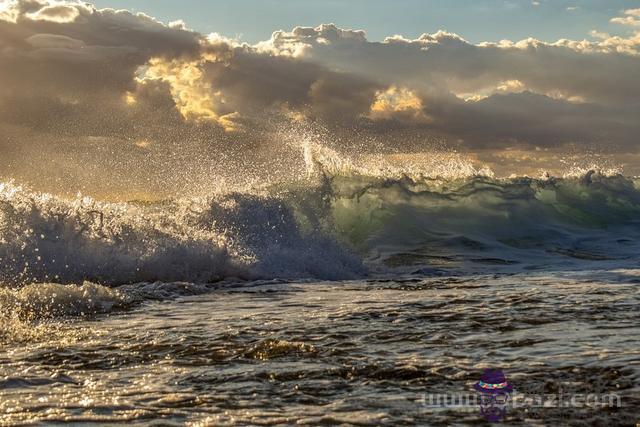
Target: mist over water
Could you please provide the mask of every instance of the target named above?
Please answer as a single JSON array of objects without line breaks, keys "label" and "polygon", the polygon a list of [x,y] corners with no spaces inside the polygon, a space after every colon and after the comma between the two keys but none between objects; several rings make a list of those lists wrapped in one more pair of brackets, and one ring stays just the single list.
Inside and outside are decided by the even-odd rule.
[{"label": "mist over water", "polygon": [[[1,279],[5,284],[22,285],[34,282],[80,283],[84,280],[113,285],[145,281],[170,281],[211,282],[233,277],[248,279],[288,278],[350,279],[370,274],[429,272],[467,273],[486,268],[504,271],[568,266],[581,260],[621,262],[635,254],[640,196],[637,180],[609,171],[580,171],[561,177],[549,176],[496,178],[488,168],[478,169],[456,152],[436,151],[407,159],[397,155],[363,156],[355,162],[331,149],[306,140],[299,144],[297,172],[259,180],[239,174],[237,186],[221,187],[207,194],[164,197],[149,195],[149,200],[107,201],[80,195],[70,197],[39,192],[11,181],[0,184]],[[204,189],[193,184],[199,193]]]}]

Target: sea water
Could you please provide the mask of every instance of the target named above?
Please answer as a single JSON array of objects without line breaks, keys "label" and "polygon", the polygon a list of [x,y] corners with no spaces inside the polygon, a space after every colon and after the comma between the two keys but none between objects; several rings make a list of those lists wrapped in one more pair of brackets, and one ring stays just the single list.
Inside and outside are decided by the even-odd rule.
[{"label": "sea water", "polygon": [[0,422],[10,425],[71,421],[78,424],[211,425],[351,424],[364,425],[463,424],[481,421],[477,405],[434,405],[432,395],[470,393],[483,368],[500,368],[521,395],[616,395],[618,405],[518,405],[508,409],[507,422],[526,424],[632,425],[638,420],[640,359],[639,294],[640,192],[636,178],[590,172],[578,176],[500,179],[482,175],[436,180],[418,176],[364,176],[360,174],[323,174],[317,186],[279,185],[254,193],[223,193],[202,197],[152,201],[106,202],[85,197],[69,198],[40,193],[11,182],[0,183]]}]

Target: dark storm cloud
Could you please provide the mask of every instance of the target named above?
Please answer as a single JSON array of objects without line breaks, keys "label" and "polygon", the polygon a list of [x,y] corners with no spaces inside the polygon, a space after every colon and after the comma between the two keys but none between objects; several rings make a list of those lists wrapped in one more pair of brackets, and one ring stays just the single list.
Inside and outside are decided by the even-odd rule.
[{"label": "dark storm cloud", "polygon": [[0,98],[3,102],[2,117],[15,123],[37,124],[41,127],[51,126],[51,121],[74,122],[74,128],[102,119],[101,129],[109,130],[109,118],[114,118],[119,128],[130,114],[121,100],[126,91],[136,91],[135,73],[137,69],[146,64],[149,59],[156,56],[167,57],[198,55],[200,35],[178,28],[170,28],[144,15],[134,15],[128,12],[111,10],[98,11],[85,4],[24,1],[10,3],[4,20],[0,20],[0,79],[3,83],[0,89]]},{"label": "dark storm cloud", "polygon": [[640,134],[640,123],[637,119],[638,108],[632,109],[622,106],[605,106],[589,103],[573,103],[526,91],[519,93],[497,94],[476,102],[456,102],[443,109],[430,112],[434,118],[434,127],[445,134],[454,135],[463,139],[464,145],[479,147],[500,148],[511,143],[524,142],[541,147],[553,147],[560,143],[599,142],[605,145],[617,144],[632,149],[638,141],[636,136]]},{"label": "dark storm cloud", "polygon": [[183,23],[164,24],[146,15],[110,9],[97,10],[89,4],[66,1],[21,0],[3,3],[0,9],[0,147],[6,159],[26,151],[30,141],[56,146],[89,139],[114,146],[113,152],[123,152],[123,144],[135,153],[155,147],[201,145],[226,149],[228,144],[263,144],[266,136],[259,131],[267,116],[299,121],[311,119],[329,124],[334,132],[364,128],[378,132],[401,129],[435,135],[472,149],[501,148],[517,145],[554,146],[565,143],[603,143],[616,145],[620,151],[636,150],[640,111],[640,53],[640,35],[636,32],[625,38],[599,34],[597,41],[561,40],[552,44],[534,40],[473,44],[456,35],[442,31],[410,40],[396,35],[381,42],[368,41],[364,32],[341,29],[331,25],[275,32],[270,40],[252,46],[215,35],[206,36],[186,28]]},{"label": "dark storm cloud", "polygon": [[640,114],[640,88],[636,76],[640,75],[640,35],[636,33],[628,38],[606,36],[598,41],[579,41],[563,40],[553,43],[544,43],[533,39],[516,42],[470,44],[457,35],[444,32],[426,34],[413,41],[397,36],[378,42],[369,42],[360,31],[341,30],[330,24],[314,28],[297,28],[290,32],[277,32],[262,47],[282,55],[290,55],[303,60],[316,61],[334,69],[363,76],[382,85],[392,85],[410,90],[420,101],[424,115],[408,115],[406,107],[391,114],[377,115],[389,121],[388,126],[419,126],[464,140],[469,147],[490,143],[495,146],[512,144],[516,142],[540,145],[556,145],[560,143],[582,141],[626,144],[628,149],[637,142],[638,123],[636,119]]},{"label": "dark storm cloud", "polygon": [[226,61],[208,61],[203,64],[204,78],[225,96],[227,108],[242,114],[254,112],[269,107],[282,106],[311,115],[316,115],[325,119],[337,120],[345,118],[352,120],[367,112],[374,100],[376,91],[385,87],[356,74],[333,71],[315,63],[286,56],[276,56],[259,52],[249,46],[238,46],[231,51],[231,57]]}]

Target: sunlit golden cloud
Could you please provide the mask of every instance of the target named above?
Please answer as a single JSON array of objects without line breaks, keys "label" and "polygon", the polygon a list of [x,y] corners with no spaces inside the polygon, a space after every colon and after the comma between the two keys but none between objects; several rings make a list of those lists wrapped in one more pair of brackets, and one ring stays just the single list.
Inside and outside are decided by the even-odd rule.
[{"label": "sunlit golden cloud", "polygon": [[35,20],[48,21],[58,23],[67,23],[72,22],[80,15],[79,10],[79,6],[76,4],[57,3],[48,5],[37,10],[36,12],[27,14],[28,18]]},{"label": "sunlit golden cloud", "polygon": [[139,83],[144,84],[145,80],[150,79],[165,81],[169,83],[172,95],[178,109],[185,119],[202,119],[217,120],[216,106],[221,100],[219,99],[220,93],[214,91],[210,84],[202,79],[201,61],[166,60],[159,58],[151,58],[144,68],[143,76],[137,79]]},{"label": "sunlit golden cloud", "polygon": [[424,112],[423,100],[410,90],[404,87],[398,87],[394,85],[383,91],[377,91],[375,101],[371,106],[371,110],[369,116],[374,119],[387,119],[402,116],[406,116],[411,119],[428,121],[429,119]]}]

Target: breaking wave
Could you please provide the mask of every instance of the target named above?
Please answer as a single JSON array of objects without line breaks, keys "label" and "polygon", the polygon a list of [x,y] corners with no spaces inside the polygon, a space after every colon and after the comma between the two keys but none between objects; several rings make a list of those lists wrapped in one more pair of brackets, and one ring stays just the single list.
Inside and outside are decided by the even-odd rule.
[{"label": "breaking wave", "polygon": [[110,203],[81,197],[71,199],[35,192],[11,182],[0,183],[0,283],[17,288],[32,283],[97,283],[108,286],[144,282],[173,282],[210,283],[226,279],[252,280],[277,278],[334,280],[360,278],[370,274],[401,273],[426,275],[566,267],[587,262],[637,262],[640,227],[640,192],[637,179],[594,171],[561,178],[495,178],[482,171],[467,170],[454,176],[432,176],[387,170],[372,173],[337,162],[331,163],[317,155],[311,157],[310,176],[298,182],[272,185],[253,193],[236,193],[149,202]]},{"label": "breaking wave", "polygon": [[117,284],[148,281],[175,281],[210,282],[232,277],[251,279],[270,277],[286,277],[290,278],[313,277],[327,279],[357,277],[364,271],[359,259],[338,245],[335,240],[321,233],[301,230],[292,210],[283,200],[276,197],[245,194],[231,194],[217,197],[144,203],[105,203],[86,198],[68,200],[45,194],[34,193],[10,183],[0,184],[0,282],[12,284],[55,281],[61,283],[91,281],[106,284]]}]

